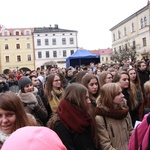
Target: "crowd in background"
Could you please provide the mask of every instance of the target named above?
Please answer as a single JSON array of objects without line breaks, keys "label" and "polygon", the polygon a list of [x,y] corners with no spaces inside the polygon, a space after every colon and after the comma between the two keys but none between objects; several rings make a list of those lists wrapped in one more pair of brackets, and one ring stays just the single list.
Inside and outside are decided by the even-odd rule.
[{"label": "crowd in background", "polygon": [[27,126],[42,126],[54,131],[61,140],[65,147],[69,150],[127,150],[129,139],[133,132],[136,121],[141,121],[146,113],[150,112],[150,61],[145,62],[143,60],[133,63],[127,60],[123,63],[119,64],[95,64],[92,62],[87,66],[82,65],[80,66],[65,68],[60,68],[55,66],[51,66],[45,70],[38,69],[31,71],[27,71],[17,70],[9,71],[5,74],[1,74],[0,79],[0,144],[5,146],[5,141],[18,129]]}]

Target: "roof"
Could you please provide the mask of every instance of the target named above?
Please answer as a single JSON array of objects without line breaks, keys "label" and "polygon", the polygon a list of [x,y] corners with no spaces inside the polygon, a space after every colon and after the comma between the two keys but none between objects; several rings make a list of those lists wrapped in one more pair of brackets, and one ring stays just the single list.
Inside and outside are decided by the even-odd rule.
[{"label": "roof", "polygon": [[57,32],[78,32],[75,30],[73,30],[61,29],[57,26],[59,25],[55,25],[54,27],[49,26],[51,27],[35,27],[34,29],[34,33],[44,33]]},{"label": "roof", "polygon": [[112,49],[110,48],[106,49],[102,49],[96,50],[88,50],[92,53],[98,55],[108,55],[112,54]]}]

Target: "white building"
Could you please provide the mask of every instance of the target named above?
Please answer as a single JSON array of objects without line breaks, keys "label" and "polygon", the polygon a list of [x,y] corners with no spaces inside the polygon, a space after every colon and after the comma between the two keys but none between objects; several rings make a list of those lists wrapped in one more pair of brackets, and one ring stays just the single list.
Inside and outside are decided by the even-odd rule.
[{"label": "white building", "polygon": [[35,57],[35,67],[41,67],[45,69],[50,65],[56,64],[59,67],[65,67],[66,65],[66,58],[73,54],[78,48],[78,44],[77,31],[73,30],[60,29],[57,24],[53,27],[44,27],[34,28],[34,32],[33,37],[34,41]]},{"label": "white building", "polygon": [[135,47],[138,54],[139,54],[138,59],[149,59],[150,57],[150,2],[148,1],[147,5],[136,12],[113,27],[109,30],[112,32],[112,46],[113,52],[117,51],[121,51],[123,48],[123,47],[127,48],[128,46],[129,45]]}]

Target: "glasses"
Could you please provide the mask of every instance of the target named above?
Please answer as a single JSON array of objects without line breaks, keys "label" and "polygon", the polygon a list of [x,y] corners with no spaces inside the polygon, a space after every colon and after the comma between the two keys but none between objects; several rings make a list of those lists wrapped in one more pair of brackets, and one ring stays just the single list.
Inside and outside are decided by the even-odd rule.
[{"label": "glasses", "polygon": [[59,79],[57,80],[53,80],[53,82],[58,82],[62,80]]}]

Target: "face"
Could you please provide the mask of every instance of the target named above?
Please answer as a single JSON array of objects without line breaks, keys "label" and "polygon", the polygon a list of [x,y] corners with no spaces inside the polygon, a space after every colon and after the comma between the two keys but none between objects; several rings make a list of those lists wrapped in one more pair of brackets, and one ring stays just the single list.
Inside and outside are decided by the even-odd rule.
[{"label": "face", "polygon": [[97,74],[100,75],[101,71],[99,70],[97,70]]},{"label": "face", "polygon": [[35,77],[32,77],[32,85],[36,87],[37,86],[39,85],[39,79]]},{"label": "face", "polygon": [[112,75],[110,74],[109,74],[106,76],[105,83],[111,83],[113,78],[112,79]]},{"label": "face", "polygon": [[141,63],[140,67],[138,68],[141,70],[145,70],[146,68],[146,64],[145,63]]},{"label": "face", "polygon": [[6,134],[10,134],[15,130],[15,126],[16,118],[15,112],[11,111],[7,111],[0,108],[0,130],[1,130]]},{"label": "face", "polygon": [[91,94],[96,94],[98,89],[98,83],[96,79],[94,78],[93,80],[92,78],[88,84],[88,89]]},{"label": "face", "polygon": [[56,75],[54,78],[53,83],[53,87],[56,88],[56,89],[61,87],[61,82],[60,77]]},{"label": "face", "polygon": [[32,92],[33,91],[33,87],[32,83],[28,83],[30,84],[27,84],[24,88],[25,93]]},{"label": "face", "polygon": [[121,87],[118,93],[115,97],[113,101],[114,104],[116,105],[120,105],[120,106],[124,105],[124,98],[123,100],[124,96],[122,93]]},{"label": "face", "polygon": [[119,82],[122,89],[128,88],[129,84],[129,78],[127,74],[121,74],[121,77]]},{"label": "face", "polygon": [[92,69],[90,67],[88,70],[88,74],[93,74]]},{"label": "face", "polygon": [[130,70],[129,72],[130,80],[133,81],[136,79],[136,74],[135,70]]},{"label": "face", "polygon": [[51,73],[49,74],[53,74],[57,72],[56,71],[55,68],[51,68],[49,72]]}]

